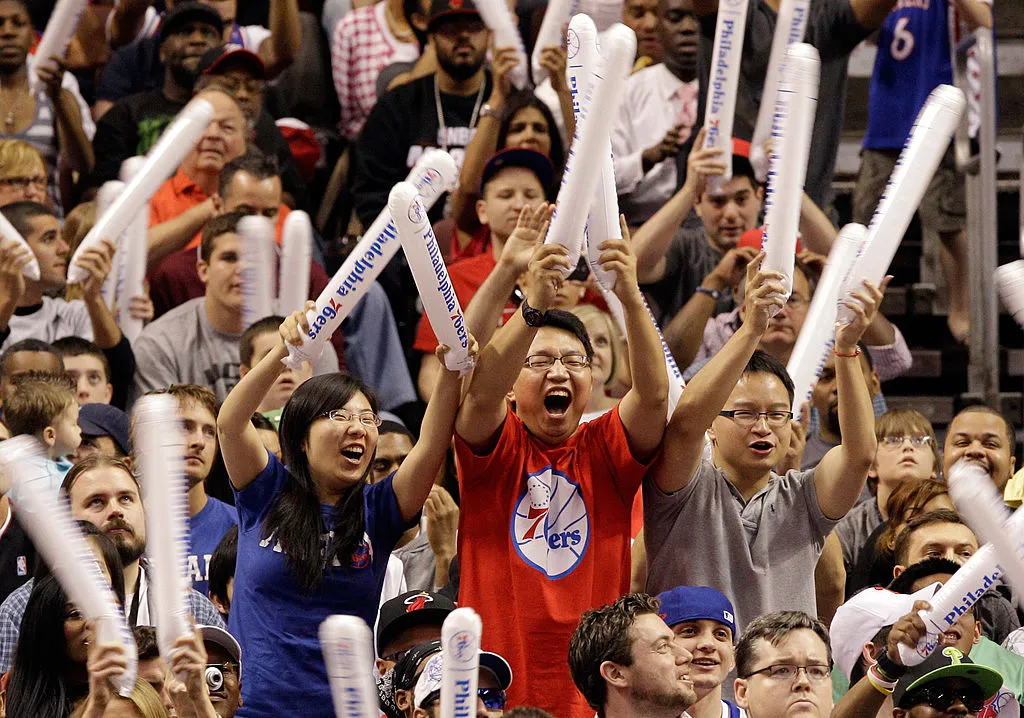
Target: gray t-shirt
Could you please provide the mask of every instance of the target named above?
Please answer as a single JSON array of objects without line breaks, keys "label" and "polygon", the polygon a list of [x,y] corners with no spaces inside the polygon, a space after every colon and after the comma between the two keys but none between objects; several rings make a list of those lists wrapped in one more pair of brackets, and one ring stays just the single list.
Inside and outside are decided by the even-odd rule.
[{"label": "gray t-shirt", "polygon": [[877,506],[877,502],[873,496],[871,501],[865,501],[857,505],[842,518],[836,526],[835,532],[841,543],[845,567],[849,572],[854,565],[862,559],[862,555],[869,550],[868,540],[875,530],[884,523]]},{"label": "gray t-shirt", "polygon": [[[205,310],[205,297],[199,297],[180,305],[146,326],[133,345],[137,366],[132,393],[132,401],[149,391],[177,384],[189,383],[207,387],[216,393],[218,402],[222,402],[240,379],[239,341],[242,334],[220,332],[211,325]],[[314,374],[337,372],[339,367],[335,350],[328,344],[321,358],[314,365]]]},{"label": "gray t-shirt", "polygon": [[[710,245],[701,222],[691,215],[675,234],[665,254],[665,270],[663,278],[657,282],[642,287],[647,296],[656,321],[663,328],[669,323],[688,301],[707,275],[711,273],[722,259],[723,254]],[[730,310],[735,306],[730,290],[725,290],[715,309],[715,314]]]},{"label": "gray t-shirt", "polygon": [[[804,41],[819,50],[821,60],[820,85],[805,186],[807,194],[820,206],[826,207],[831,203],[833,171],[840,140],[845,108],[848,57],[856,45],[872,32],[858,23],[848,0],[816,0],[811,3]],[[736,102],[734,136],[751,138],[762,96],[772,43],[778,16],[764,0],[752,0],[748,7],[748,18],[740,71],[741,77]],[[706,38],[713,38],[716,18],[715,14],[702,17],[702,29]],[[701,42],[702,67],[711,67],[711,44]],[[707,81],[700,85],[706,92]]]},{"label": "gray t-shirt", "polygon": [[424,591],[433,592],[435,588],[434,582],[435,578],[436,560],[425,531],[422,527],[416,537],[408,544],[394,550],[391,554],[401,560],[403,565],[403,572],[406,582],[408,591]]},{"label": "gray t-shirt", "polygon": [[789,471],[784,477],[772,473],[767,485],[747,502],[710,459],[704,458],[686,487],[670,495],[661,491],[649,476],[643,484],[645,538],[648,556],[647,593],[655,594],[682,585],[702,585],[715,587],[731,599],[736,612],[736,624],[738,632],[757,616],[775,610],[800,610],[816,615],[814,572],[825,538],[837,522],[824,516],[818,504],[812,472]]}]

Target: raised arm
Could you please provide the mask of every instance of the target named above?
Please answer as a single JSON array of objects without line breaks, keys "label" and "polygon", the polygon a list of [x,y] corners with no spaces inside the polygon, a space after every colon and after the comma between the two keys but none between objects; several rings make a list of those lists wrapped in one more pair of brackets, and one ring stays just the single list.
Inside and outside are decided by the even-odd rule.
[{"label": "raised arm", "polygon": [[678,491],[686,486],[697,468],[702,454],[705,433],[724,406],[755,350],[770,320],[770,308],[775,305],[780,311],[784,304],[782,274],[778,272],[758,270],[765,254],[760,253],[747,265],[746,280],[746,320],[719,352],[697,374],[686,387],[666,429],[664,449],[653,469],[653,477],[659,489],[667,493]]},{"label": "raised arm", "polygon": [[[483,452],[491,448],[504,422],[506,411],[506,395],[519,375],[538,328],[527,326],[521,311],[515,313],[505,326],[497,332],[482,350],[467,395],[459,412],[456,424],[456,432],[473,449]],[[529,298],[530,306],[541,311],[546,311],[553,306],[558,289],[571,269],[566,248],[556,244],[542,244],[537,247],[529,266],[533,291]]]},{"label": "raised arm", "polygon": [[286,343],[300,345],[302,336],[308,334],[309,328],[306,313],[315,307],[315,303],[309,300],[304,308],[292,313],[280,326],[281,341],[239,381],[226,398],[218,414],[218,438],[229,479],[236,490],[242,491],[266,468],[268,461],[267,452],[257,431],[250,420],[284,368],[282,361],[287,355]]},{"label": "raised arm", "polygon": [[[448,346],[438,345],[435,355],[441,366],[438,379],[435,384],[421,426],[419,439],[397,471],[393,481],[394,490],[404,520],[411,520],[421,511],[442,466],[452,439],[455,418],[458,411],[462,380],[457,371],[451,371],[444,367],[444,357],[449,351]],[[475,356],[478,352],[476,341],[470,334],[470,353]]]},{"label": "raised arm", "polygon": [[52,63],[39,66],[37,71],[40,82],[53,103],[59,147],[73,170],[83,175],[91,172],[94,162],[94,155],[91,140],[84,129],[82,113],[74,94],[69,90],[62,88],[62,82],[67,66],[64,58],[52,56]]},{"label": "raised arm", "polygon": [[665,273],[665,255],[674,236],[693,208],[705,177],[722,174],[726,166],[720,158],[722,151],[718,149],[703,149],[704,129],[699,132],[687,161],[687,177],[683,187],[634,233],[632,244],[638,266],[638,280],[644,284],[660,281]]},{"label": "raised arm", "polygon": [[113,314],[101,294],[103,285],[112,267],[112,262],[116,248],[114,244],[107,240],[103,240],[102,245],[83,251],[77,263],[89,273],[82,287],[82,296],[92,324],[94,342],[102,349],[109,349],[115,346],[121,341],[122,333]]},{"label": "raised arm", "polygon": [[660,445],[664,435],[668,396],[668,378],[659,336],[645,304],[637,282],[637,257],[630,251],[628,227],[624,217],[620,217],[620,225],[624,239],[609,239],[601,244],[600,267],[614,274],[616,279],[613,291],[622,304],[627,332],[627,342],[632,381],[631,387],[619,404],[620,416],[631,451],[639,461],[649,461]]},{"label": "raised arm", "polygon": [[880,289],[869,282],[864,282],[864,290],[855,292],[843,302],[855,315],[852,321],[836,328],[834,349],[840,426],[843,443],[827,452],[815,470],[814,479],[819,506],[826,516],[835,519],[843,517],[855,504],[862,491],[877,448],[874,428],[875,422],[871,397],[859,360],[859,342],[878,310],[884,289],[891,277],[887,277]]},{"label": "raised arm", "polygon": [[258,52],[266,67],[268,78],[273,78],[293,63],[298,55],[302,42],[301,21],[299,15],[299,8],[297,0],[270,0],[268,27],[272,35],[260,44]]},{"label": "raised arm", "polygon": [[153,4],[152,0],[120,0],[111,14],[108,26],[108,36],[112,50],[132,42],[138,35],[142,28],[146,12]]}]

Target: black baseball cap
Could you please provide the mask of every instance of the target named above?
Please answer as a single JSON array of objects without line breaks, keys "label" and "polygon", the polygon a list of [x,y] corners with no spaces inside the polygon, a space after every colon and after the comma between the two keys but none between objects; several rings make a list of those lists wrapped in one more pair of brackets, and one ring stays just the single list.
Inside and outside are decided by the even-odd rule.
[{"label": "black baseball cap", "polygon": [[241,66],[255,77],[259,79],[266,79],[266,67],[259,55],[234,43],[229,43],[209,50],[201,56],[197,68],[197,74],[217,74],[225,71],[234,66]]},{"label": "black baseball cap", "polygon": [[543,154],[534,150],[525,148],[507,148],[496,153],[486,163],[481,177],[480,194],[482,195],[486,185],[502,170],[511,167],[520,167],[528,169],[534,173],[544,189],[546,193],[552,185],[554,174],[554,168],[549,158]]},{"label": "black baseball cap", "polygon": [[162,19],[159,31],[159,42],[163,43],[169,35],[173,34],[180,29],[182,25],[191,22],[202,22],[213,26],[219,34],[223,32],[223,19],[217,10],[200,2],[186,1],[175,5],[173,9],[167,12]]},{"label": "black baseball cap", "polygon": [[80,405],[78,423],[83,436],[90,437],[109,436],[115,443],[123,454],[127,456],[131,454],[130,445],[129,419],[126,413],[113,406],[97,403],[89,403]]},{"label": "black baseball cap", "polygon": [[974,663],[968,656],[953,646],[940,646],[923,662],[909,669],[899,680],[892,696],[894,706],[907,709],[913,706],[904,700],[926,685],[936,682],[942,683],[952,678],[960,678],[970,682],[977,686],[986,702],[998,693],[1003,684],[1003,678],[999,672],[991,668]]},{"label": "black baseball cap", "polygon": [[469,15],[479,17],[479,13],[475,5],[472,0],[432,0],[430,7],[430,12],[427,30],[430,32],[434,30],[436,23],[446,18],[461,15]]},{"label": "black baseball cap", "polygon": [[377,629],[377,648],[379,652],[401,633],[412,626],[425,625],[435,625],[440,629],[446,617],[457,607],[449,598],[441,594],[422,591],[411,591],[400,595],[384,603],[380,608]]}]

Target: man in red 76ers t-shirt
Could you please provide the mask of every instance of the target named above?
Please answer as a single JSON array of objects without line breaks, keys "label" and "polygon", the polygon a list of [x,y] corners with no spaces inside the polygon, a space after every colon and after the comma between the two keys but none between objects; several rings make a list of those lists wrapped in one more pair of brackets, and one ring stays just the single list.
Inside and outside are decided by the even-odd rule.
[{"label": "man in red 76ers t-shirt", "polygon": [[[473,607],[484,621],[483,646],[508,658],[516,677],[509,694],[509,705],[526,704],[540,707],[562,718],[592,718],[594,712],[573,685],[567,665],[569,640],[583,610],[609,603],[628,591],[630,574],[630,509],[644,472],[657,453],[664,432],[668,384],[658,336],[642,302],[628,239],[603,242],[600,265],[615,276],[615,291],[624,308],[634,386],[614,410],[580,428],[579,421],[590,397],[592,348],[582,323],[566,311],[550,310],[558,287],[571,269],[565,248],[554,244],[537,246],[530,262],[529,297],[483,350],[456,424],[456,446],[462,506],[459,531],[461,566],[460,605]],[[492,327],[517,279],[515,268],[500,262],[476,295],[466,315],[472,327],[478,319]]]}]

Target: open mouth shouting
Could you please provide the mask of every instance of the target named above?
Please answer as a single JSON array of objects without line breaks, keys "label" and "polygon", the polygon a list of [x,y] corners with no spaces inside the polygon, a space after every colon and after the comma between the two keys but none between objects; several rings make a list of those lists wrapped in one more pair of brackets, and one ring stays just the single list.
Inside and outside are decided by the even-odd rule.
[{"label": "open mouth shouting", "polygon": [[342,456],[350,463],[354,465],[358,465],[361,463],[366,450],[365,447],[360,444],[351,444],[342,448],[341,451]]},{"label": "open mouth shouting", "polygon": [[759,457],[766,457],[771,454],[775,446],[772,441],[765,439],[759,439],[752,442],[748,445],[752,452]]},{"label": "open mouth shouting", "polygon": [[560,417],[566,414],[572,403],[572,396],[570,391],[564,387],[554,387],[548,391],[543,400],[544,406],[547,412],[554,416]]}]

